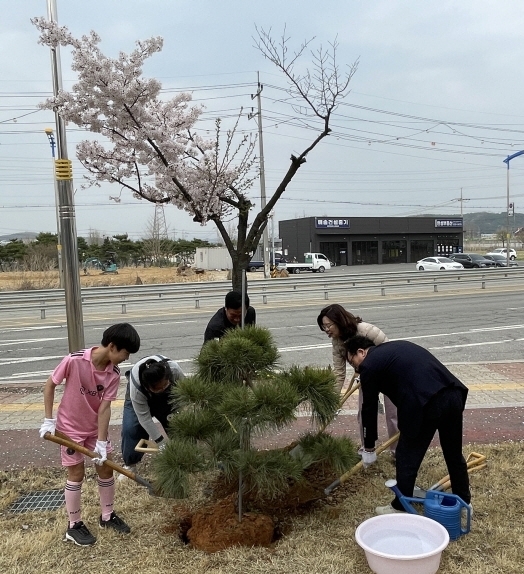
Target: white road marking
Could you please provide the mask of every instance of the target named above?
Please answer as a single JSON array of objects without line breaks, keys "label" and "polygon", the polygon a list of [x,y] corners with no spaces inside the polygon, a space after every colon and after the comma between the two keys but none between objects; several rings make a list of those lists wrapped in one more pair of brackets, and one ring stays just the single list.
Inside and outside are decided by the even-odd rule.
[{"label": "white road marking", "polygon": [[437,347],[430,347],[429,350],[438,350],[456,348],[460,348],[480,346],[490,345],[494,345],[524,341],[524,338],[517,339],[510,339],[493,341],[474,343],[453,345]]},{"label": "white road marking", "polygon": [[0,366],[4,366],[9,365],[26,363],[33,362],[38,362],[46,360],[51,360],[62,359],[64,355],[60,355],[56,356],[48,356],[32,357],[28,357],[8,359],[0,359]]},{"label": "white road marking", "polygon": [[24,327],[20,327],[4,328],[0,329],[0,333],[20,332],[25,331],[47,330],[65,328],[65,325],[61,324],[57,325],[38,326]]},{"label": "white road marking", "polygon": [[8,340],[0,343],[0,346],[14,345],[19,344],[40,343],[50,341],[65,340],[67,337],[52,337],[48,338],[29,339],[19,340]]},{"label": "white road marking", "polygon": [[[465,331],[445,333],[431,334],[409,337],[405,338],[408,340],[415,340],[462,335],[469,335],[477,333],[495,332],[507,330],[516,330],[524,328],[524,324],[469,329]],[[473,343],[450,345],[435,347],[430,347],[429,350],[441,350],[459,348],[505,344],[524,341],[524,337],[515,339],[509,339],[488,341]],[[62,360],[63,354],[58,356],[22,357],[11,357],[4,359],[0,359],[0,366],[13,365],[25,363],[35,363],[48,360]],[[297,352],[307,350],[318,350],[331,348],[331,341],[324,343],[292,346],[279,348],[278,353]],[[13,374],[6,377],[0,377],[0,381],[6,381],[16,379],[39,379],[49,374],[50,371],[42,371],[38,371]],[[24,340],[1,343],[0,345],[16,344],[65,339],[65,338],[48,338]],[[134,363],[127,362],[120,365],[122,373],[131,367]],[[191,363],[194,359],[178,359],[174,358],[180,364],[187,363]],[[317,327],[317,325],[304,325],[297,328],[313,327]],[[178,323],[197,322],[195,321],[183,321]],[[35,348],[30,349],[34,352]]]},{"label": "white road marking", "polygon": [[[185,320],[183,321],[170,321],[166,322],[144,323],[140,323],[139,327],[141,328],[147,326],[153,326],[155,327],[159,325],[176,325],[181,324],[196,323],[200,321],[194,320]],[[93,330],[97,331],[103,331],[108,327],[94,327]]]}]

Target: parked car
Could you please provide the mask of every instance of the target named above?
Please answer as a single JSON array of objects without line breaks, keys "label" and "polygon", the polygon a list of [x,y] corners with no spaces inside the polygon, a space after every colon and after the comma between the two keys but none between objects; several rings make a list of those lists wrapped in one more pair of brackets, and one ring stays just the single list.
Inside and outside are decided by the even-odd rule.
[{"label": "parked car", "polygon": [[[507,267],[508,265],[507,256],[499,254],[488,254],[483,257],[491,260],[495,262],[497,267]],[[515,260],[510,258],[509,265],[511,267],[515,267],[519,265]]]},{"label": "parked car", "polygon": [[462,264],[458,262],[452,260],[446,257],[427,257],[416,262],[416,269],[420,271],[429,270],[427,271],[450,270],[459,270],[464,268]]},{"label": "parked car", "polygon": [[493,260],[487,259],[483,256],[478,254],[472,253],[454,253],[448,257],[452,260],[462,264],[464,268],[495,268],[496,264]]},{"label": "parked car", "polygon": [[[489,255],[502,255],[507,258],[507,248],[496,248],[486,254]],[[517,259],[517,254],[515,250],[515,249],[510,248],[509,252],[510,256],[510,260],[514,260]]]}]

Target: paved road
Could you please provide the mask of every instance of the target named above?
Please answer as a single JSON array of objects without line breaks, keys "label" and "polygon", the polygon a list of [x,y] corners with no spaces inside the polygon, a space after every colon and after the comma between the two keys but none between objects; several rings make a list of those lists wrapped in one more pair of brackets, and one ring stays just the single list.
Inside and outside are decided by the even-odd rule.
[{"label": "paved road", "polygon": [[[522,290],[479,291],[451,294],[437,293],[423,296],[361,297],[342,297],[338,301],[366,320],[380,326],[391,339],[406,338],[424,346],[444,362],[474,362],[509,361],[523,357],[524,323],[521,316],[524,305],[524,285]],[[160,310],[123,315],[88,311],[84,315],[86,345],[98,345],[103,331],[109,324],[126,320],[137,326],[143,342],[138,357],[158,351],[179,361],[184,370],[190,371],[193,357],[199,352],[206,323],[217,307],[185,310]],[[0,317],[0,385],[10,382],[43,382],[60,359],[68,352],[65,320],[53,318],[42,320],[33,317],[10,319]],[[324,365],[331,360],[330,343],[315,323],[318,312],[328,301],[320,299],[307,302],[293,302],[291,295],[289,303],[281,304],[257,305],[258,324],[270,328],[281,354],[283,365],[310,363]]]}]

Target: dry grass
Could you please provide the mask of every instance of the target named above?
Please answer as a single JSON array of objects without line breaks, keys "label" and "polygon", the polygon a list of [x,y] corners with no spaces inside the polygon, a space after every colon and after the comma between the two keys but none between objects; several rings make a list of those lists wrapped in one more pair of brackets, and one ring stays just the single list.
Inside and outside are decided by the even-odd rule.
[{"label": "dry grass", "polygon": [[[181,502],[150,497],[146,490],[129,481],[118,482],[116,508],[132,527],[132,534],[124,537],[105,531],[99,532],[96,523],[99,511],[95,481],[91,478],[84,484],[83,497],[84,520],[99,538],[95,546],[83,548],[62,542],[65,525],[65,510],[13,515],[7,509],[20,494],[35,490],[64,487],[63,469],[39,469],[0,473],[1,496],[0,501],[0,572],[12,574],[99,572],[157,574],[176,572],[182,574],[256,574],[265,572],[307,574],[363,574],[370,572],[363,552],[354,541],[355,528],[364,520],[371,516],[375,505],[391,500],[383,481],[394,476],[394,469],[387,454],[381,456],[379,464],[354,477],[336,492],[335,499],[318,502],[309,514],[293,517],[293,529],[271,548],[240,548],[209,554],[186,547],[176,535],[177,519],[187,506],[194,508],[203,502],[203,494]],[[443,554],[440,572],[448,574],[515,574],[524,572],[524,520],[521,515],[524,504],[524,443],[507,443],[493,445],[467,445],[465,455],[473,451],[487,454],[489,467],[471,475],[474,513],[471,533],[450,544]],[[423,486],[432,485],[446,473],[440,449],[428,452],[417,482]],[[195,487],[195,492],[202,493],[202,484]],[[140,472],[147,475],[147,467]]]},{"label": "dry grass", "polygon": [[[140,268],[128,267],[119,269],[117,274],[104,274],[97,270],[89,270],[86,276],[81,269],[80,281],[82,287],[135,285],[138,279],[144,284],[153,284],[191,282],[222,281],[227,280],[228,271],[207,271],[201,274],[196,274],[193,269],[188,269],[182,273],[178,273],[176,267],[161,268],[157,267]],[[47,289],[59,287],[58,271],[45,271],[39,272],[21,271],[19,272],[0,272],[0,291],[7,290]],[[250,273],[249,278],[263,278],[263,273]]]},{"label": "dry grass", "polygon": [[[134,285],[138,283],[147,284],[182,283],[193,282],[224,281],[228,280],[228,271],[207,271],[198,274],[190,267],[181,273],[178,272],[176,267],[155,267],[141,268],[127,267],[118,269],[118,273],[114,274],[109,273],[105,274],[97,270],[89,270],[86,276],[81,269],[80,282],[82,287],[120,286],[127,285]],[[14,272],[0,272],[0,291],[13,290],[47,289],[58,288],[59,284],[58,270],[37,272],[26,271]],[[248,274],[248,281],[265,278],[263,272],[253,272]]]}]

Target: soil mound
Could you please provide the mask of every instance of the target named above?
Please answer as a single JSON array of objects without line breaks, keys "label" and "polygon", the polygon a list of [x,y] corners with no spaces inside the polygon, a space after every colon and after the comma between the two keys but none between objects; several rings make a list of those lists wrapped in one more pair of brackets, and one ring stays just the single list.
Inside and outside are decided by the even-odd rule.
[{"label": "soil mound", "polygon": [[243,512],[241,522],[239,519],[235,494],[204,507],[193,514],[191,521],[191,526],[187,532],[187,538],[190,544],[195,548],[209,552],[215,552],[236,545],[249,546],[270,546],[274,540],[275,524],[271,517],[265,514],[250,512]]}]

